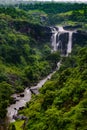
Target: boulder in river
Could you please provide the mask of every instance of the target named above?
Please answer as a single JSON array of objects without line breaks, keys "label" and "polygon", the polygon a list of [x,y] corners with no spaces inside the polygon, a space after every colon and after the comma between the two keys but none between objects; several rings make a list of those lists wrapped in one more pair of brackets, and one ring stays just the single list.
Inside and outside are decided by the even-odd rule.
[{"label": "boulder in river", "polygon": [[25,109],[24,108],[24,107],[20,107],[19,110]]},{"label": "boulder in river", "polygon": [[26,120],[28,118],[26,116],[18,115],[13,115],[13,119],[16,120],[20,119],[21,120]]},{"label": "boulder in river", "polygon": [[24,94],[20,94],[20,97],[24,97]]}]

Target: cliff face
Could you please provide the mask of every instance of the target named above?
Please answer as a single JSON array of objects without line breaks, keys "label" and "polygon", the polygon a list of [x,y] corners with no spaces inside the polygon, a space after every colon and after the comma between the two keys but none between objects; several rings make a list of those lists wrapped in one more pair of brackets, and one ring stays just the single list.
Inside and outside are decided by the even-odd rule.
[{"label": "cliff face", "polygon": [[[57,32],[55,32],[54,30],[53,35],[56,34],[56,40],[55,38],[56,44],[54,45],[58,48],[56,49],[59,50],[62,55],[66,55],[67,53],[67,49],[70,49],[70,46],[71,46],[71,48],[75,46],[73,45],[77,45],[75,44],[82,46],[86,45],[87,43],[87,32],[85,31],[77,30],[78,27],[82,27],[79,25],[77,26],[73,26],[75,27],[69,26],[64,27],[64,30],[58,30],[58,26],[56,29]],[[69,43],[72,44],[70,45],[69,46]],[[71,35],[69,34],[72,33]]]},{"label": "cliff face", "polygon": [[14,27],[16,31],[18,31],[24,34],[26,34],[34,38],[35,38],[35,41],[36,39],[39,43],[39,41],[43,42],[47,42],[50,41],[51,34],[51,30],[50,27],[42,26],[38,24],[33,24],[26,21],[13,21],[15,22],[11,22],[9,25],[10,27]]},{"label": "cliff face", "polygon": [[66,54],[68,39],[69,41],[69,34],[67,33],[61,33],[59,37],[59,42],[63,43],[58,46],[58,50],[61,50],[62,48],[62,54],[66,55],[64,54]]},{"label": "cliff face", "polygon": [[79,45],[79,43],[82,47],[83,46],[87,44],[87,32],[85,31],[78,31],[75,33],[73,33],[73,39],[72,37],[73,47],[76,43],[77,44]]},{"label": "cliff face", "polygon": [[87,32],[85,31],[80,30],[77,28],[82,28],[82,25],[77,25],[75,26],[68,26],[62,27],[66,30],[77,30],[77,31],[73,33],[72,40],[72,44],[73,42],[72,46],[74,46],[76,44],[81,44],[79,45],[84,46],[87,42],[86,43],[87,39]]}]

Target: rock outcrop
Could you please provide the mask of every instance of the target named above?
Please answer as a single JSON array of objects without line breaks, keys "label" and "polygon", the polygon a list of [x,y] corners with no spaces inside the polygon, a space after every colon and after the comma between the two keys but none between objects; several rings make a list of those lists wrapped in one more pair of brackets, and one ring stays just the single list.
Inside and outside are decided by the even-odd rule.
[{"label": "rock outcrop", "polygon": [[83,46],[87,44],[87,32],[85,31],[77,30],[77,32],[75,33],[73,33],[73,37],[72,39],[73,47],[76,43],[77,44],[81,46]]}]

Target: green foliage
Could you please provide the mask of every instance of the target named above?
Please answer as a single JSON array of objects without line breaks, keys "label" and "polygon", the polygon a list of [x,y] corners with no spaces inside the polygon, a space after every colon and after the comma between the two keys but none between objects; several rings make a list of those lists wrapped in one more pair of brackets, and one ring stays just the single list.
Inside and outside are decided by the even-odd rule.
[{"label": "green foliage", "polygon": [[[59,52],[51,53],[51,48],[49,44],[50,35],[49,31],[49,27],[45,27],[45,25],[65,24],[67,23],[72,24],[77,24],[79,23],[84,24],[85,29],[87,18],[86,14],[87,12],[86,5],[82,4],[58,3],[47,3],[43,4],[39,3],[34,5],[32,4],[28,5],[24,5],[20,4],[19,7],[20,9],[13,7],[0,7],[0,120],[6,116],[6,107],[10,104],[11,100],[11,94],[15,92],[22,92],[26,86],[27,88],[34,83],[36,83],[50,73],[54,69],[56,68],[56,65],[60,58]],[[28,103],[26,109],[25,109],[19,113],[26,115],[30,119],[26,122],[25,130],[67,130],[76,130],[74,129],[83,130],[87,130],[86,114],[87,116],[87,47],[82,48],[78,47],[78,45],[72,53],[71,56],[62,58],[62,64],[60,70],[53,75],[51,80],[48,81],[40,90],[41,94],[33,97],[30,103]],[[15,122],[15,125],[11,123],[10,129],[22,129],[23,122]],[[85,45],[84,38],[82,44]],[[80,52],[79,49],[80,48]]]},{"label": "green foliage", "polygon": [[54,52],[50,54],[45,58],[51,63],[49,64],[53,64],[52,67],[53,65],[53,69],[55,69],[57,64],[60,59],[60,55],[59,52]]},{"label": "green foliage", "polygon": [[4,118],[7,111],[6,110],[7,105],[8,106],[11,94],[12,94],[12,86],[9,84],[5,82],[1,82],[0,85],[0,119]]},{"label": "green foliage", "polygon": [[78,53],[74,55],[74,53],[69,57],[65,58],[62,60],[62,64],[63,64],[58,72],[55,73],[51,80],[47,81],[44,86],[40,89],[40,94],[36,96],[33,97],[31,101],[24,110],[23,110],[19,113],[26,115],[29,119],[25,127],[25,130],[35,130],[33,129],[40,130],[75,130],[73,129],[86,130],[87,128],[87,123],[86,119],[87,111],[87,79],[85,78],[87,74],[86,71],[87,73],[87,49],[86,47],[82,48],[80,48],[80,50],[78,46]]},{"label": "green foliage", "polygon": [[[34,4],[29,4],[25,5],[21,4],[20,3],[19,8],[24,10],[27,11],[28,11],[32,14],[34,14],[34,11],[36,11],[36,15],[34,15],[36,19],[39,16],[39,15],[41,11],[42,15],[42,16],[46,16],[47,17],[46,21],[45,20],[43,24],[45,24],[45,21],[46,23],[47,24],[52,25],[61,24],[65,25],[69,24],[67,25],[71,24],[70,25],[74,24],[75,26],[75,24],[84,23],[83,26],[85,26],[87,19],[87,14],[86,16],[87,10],[87,6],[86,4],[68,3],[60,3],[52,2],[48,3],[50,2],[44,2],[46,3],[41,4],[43,3],[37,3],[33,5]],[[43,11],[45,13],[42,13]],[[38,20],[34,20],[36,21]]]},{"label": "green foliage", "polygon": [[[47,61],[41,61],[40,63],[38,62],[34,62],[35,64],[32,63],[33,65],[34,66],[30,65],[32,66],[27,66],[25,69],[25,74],[28,79],[33,82],[36,82],[42,78],[40,77],[44,77],[50,72],[51,68],[51,67]],[[44,66],[45,66],[45,67],[44,68]]]},{"label": "green foliage", "polygon": [[44,2],[46,3],[41,3],[31,4],[23,5],[25,4],[20,4],[19,7],[21,9],[28,10],[26,11],[31,10],[38,10],[43,11],[47,14],[53,14],[65,12],[72,10],[81,9],[81,8],[87,6],[85,4],[81,4],[73,3],[75,4],[71,3],[65,3],[51,2]]},{"label": "green foliage", "polygon": [[15,123],[11,123],[9,126],[9,130],[22,130],[24,122],[25,121],[16,121]]},{"label": "green foliage", "polygon": [[16,125],[12,124],[9,126],[9,130],[16,130],[15,126]]},{"label": "green foliage", "polygon": [[[0,108],[0,118],[4,118],[6,115],[6,109],[9,104],[11,97],[10,97],[13,92],[17,92],[18,93],[23,92],[23,91],[25,87],[30,87],[28,86],[33,84],[31,83],[36,83],[41,79],[51,72],[52,68],[52,66],[46,58],[51,52],[50,49],[51,51],[49,44],[49,37],[46,33],[46,31],[49,29],[45,27],[40,25],[41,19],[41,18],[44,14],[45,17],[45,13],[42,10],[41,12],[37,11],[38,15],[34,17],[34,11],[28,12],[14,7],[10,7],[4,8],[6,7],[0,7],[0,84],[0,103],[1,101]],[[43,50],[46,49],[45,51]],[[36,18],[36,22],[35,20]]]}]

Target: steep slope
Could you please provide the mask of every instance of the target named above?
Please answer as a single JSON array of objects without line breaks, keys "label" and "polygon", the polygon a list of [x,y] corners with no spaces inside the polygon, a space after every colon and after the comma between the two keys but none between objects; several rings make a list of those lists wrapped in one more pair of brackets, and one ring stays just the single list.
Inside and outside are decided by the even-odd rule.
[{"label": "steep slope", "polygon": [[[49,73],[53,71],[56,67],[56,63],[57,63],[56,59],[60,59],[59,52],[51,53],[51,48],[50,43],[51,31],[48,25],[64,24],[77,25],[80,23],[80,29],[86,29],[87,25],[86,24],[87,19],[86,12],[87,12],[86,5],[82,4],[58,4],[54,3],[38,4],[32,5],[34,4],[28,5],[20,5],[18,9],[18,7],[0,7],[0,121],[1,125],[5,123],[2,119],[6,117],[6,108],[10,103],[14,103],[14,101],[10,94],[22,92],[25,87],[29,87],[34,84],[36,84],[39,80],[43,78]],[[17,126],[17,130],[22,129],[21,125],[27,130],[62,130],[60,129],[69,130],[80,129],[86,130],[87,128],[86,116],[87,114],[87,102],[86,104],[87,96],[87,79],[86,81],[87,75],[87,48],[83,48],[83,49],[77,46],[77,51],[76,48],[73,51],[73,55],[70,57],[62,59],[62,65],[59,71],[54,75],[52,79],[47,82],[41,90],[40,89],[41,94],[32,98],[31,102],[27,104],[26,109],[19,113],[24,115],[29,120],[16,122],[13,124],[11,124],[11,129],[15,129],[15,126]],[[87,38],[87,33],[85,36],[85,32],[80,30],[73,37],[73,45],[77,43],[78,45],[82,45],[82,47],[87,44],[86,42]],[[79,48],[82,49],[78,52]]]},{"label": "steep slope", "polygon": [[87,113],[87,48],[85,47],[83,48],[77,49],[77,54],[70,56],[72,57],[64,58],[62,61],[62,65],[59,71],[54,74],[54,75],[51,80],[50,80],[41,88],[40,93],[38,96],[34,96],[29,104],[27,104],[27,108],[25,109],[21,112],[22,114],[27,116],[28,118],[27,124],[26,122],[25,125],[25,130],[73,130],[77,129],[82,130],[86,130],[87,128],[87,123],[86,119]]},{"label": "steep slope", "polygon": [[[8,104],[9,106],[9,99],[11,104],[13,101],[13,99],[9,96],[13,93],[16,92],[20,92],[24,90],[24,88],[28,86],[28,87],[32,84],[39,81],[41,78],[45,76],[52,71],[54,65],[51,61],[49,62],[46,58],[47,56],[51,54],[50,42],[50,28],[40,25],[39,20],[36,24],[35,22],[33,23],[31,17],[27,12],[14,8],[10,7],[6,8],[2,7],[0,9],[0,102],[1,100],[0,107],[0,120],[5,117],[6,113],[6,108]],[[28,20],[30,20],[31,18],[31,21]]]}]

